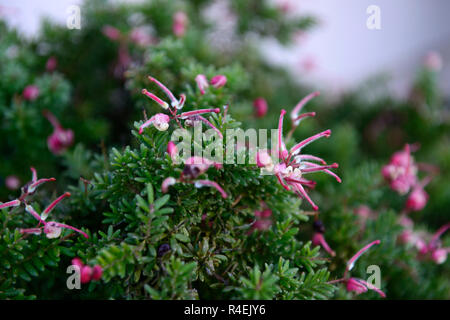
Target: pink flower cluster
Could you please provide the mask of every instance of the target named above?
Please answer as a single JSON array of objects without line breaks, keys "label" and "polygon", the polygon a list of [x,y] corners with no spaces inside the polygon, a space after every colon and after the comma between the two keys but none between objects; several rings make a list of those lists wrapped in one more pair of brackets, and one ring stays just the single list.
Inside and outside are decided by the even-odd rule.
[{"label": "pink flower cluster", "polygon": [[206,76],[202,74],[198,74],[195,79],[198,88],[202,96],[203,95],[204,95],[206,91],[205,91],[209,86],[210,85],[217,89],[222,87],[226,85],[227,81],[227,77],[224,75],[214,75],[208,83],[208,80]]},{"label": "pink flower cluster", "polygon": [[[279,120],[278,129],[278,141],[276,151],[279,163],[275,164],[267,159],[267,151],[263,150],[259,151],[257,157],[258,166],[263,167],[269,171],[273,171],[279,182],[287,191],[291,190],[300,197],[305,199],[310,203],[314,210],[318,210],[318,207],[309,196],[304,187],[314,188],[316,182],[305,178],[304,176],[310,173],[319,172],[323,172],[332,176],[339,182],[342,180],[334,173],[330,169],[339,167],[337,163],[327,165],[323,159],[312,155],[301,153],[302,149],[317,139],[324,137],[329,137],[331,134],[331,130],[326,130],[310,137],[296,144],[288,151],[283,138],[283,121],[286,111],[282,110]],[[315,116],[314,112],[299,114],[304,105],[320,93],[314,92],[301,100],[291,112],[291,130],[288,136],[288,140],[301,120],[305,118]]]},{"label": "pink flower cluster", "polygon": [[[412,228],[407,228],[399,235],[398,239],[399,243],[409,245],[415,247],[418,251],[418,258],[422,260],[431,260],[437,264],[441,264],[445,262],[447,258],[447,254],[450,252],[450,248],[443,248],[441,243],[440,238],[450,227],[450,222],[437,230],[435,234],[430,237],[430,236],[425,233],[417,232],[413,231]],[[430,238],[428,242],[425,239]]]},{"label": "pink flower cluster", "polygon": [[81,277],[80,282],[84,284],[89,282],[92,281],[97,281],[101,279],[103,272],[103,268],[99,265],[95,265],[94,267],[90,267],[90,266],[84,264],[80,258],[74,258],[72,261],[72,265],[73,265],[77,266],[80,270],[80,275]]},{"label": "pink flower cluster", "polygon": [[429,165],[424,164],[420,165],[415,163],[414,159],[411,155],[411,146],[407,143],[403,150],[394,153],[391,158],[389,163],[382,168],[382,174],[385,180],[393,190],[402,195],[404,195],[411,191],[407,199],[405,207],[406,211],[419,211],[424,208],[428,200],[428,195],[423,188],[431,181],[431,174],[419,182],[417,174],[420,168],[430,172],[437,170]]},{"label": "pink flower cluster", "polygon": [[156,79],[150,76],[149,75],[149,80],[157,84],[167,96],[170,100],[170,104],[160,98],[154,94],[145,89],[142,90],[142,93],[157,103],[164,109],[169,111],[170,115],[158,113],[146,121],[140,127],[139,134],[142,134],[145,128],[152,125],[158,130],[163,131],[167,130],[169,127],[169,122],[174,119],[178,125],[182,127],[180,119],[184,121],[185,126],[191,126],[198,122],[202,122],[216,131],[220,138],[224,138],[219,129],[212,124],[212,123],[202,116],[202,114],[211,113],[219,113],[221,109],[217,108],[202,109],[178,113],[184,106],[186,99],[186,95],[181,94],[179,99],[175,98],[175,96],[169,89]]},{"label": "pink flower cluster", "polygon": [[20,229],[20,232],[24,234],[29,234],[40,235],[43,231],[47,238],[58,238],[61,234],[63,229],[69,229],[77,232],[81,234],[86,238],[90,237],[86,233],[72,226],[54,221],[46,222],[48,216],[58,203],[62,201],[65,197],[70,197],[70,193],[66,192],[55,200],[49,205],[47,206],[41,214],[38,214],[34,208],[27,202],[27,197],[35,193],[36,189],[45,182],[54,181],[56,180],[53,178],[45,179],[38,179],[36,170],[31,167],[32,175],[32,180],[22,187],[22,193],[19,198],[5,203],[0,204],[0,209],[3,209],[11,207],[17,207],[23,204],[26,212],[33,216],[39,222],[37,226],[33,228]]}]

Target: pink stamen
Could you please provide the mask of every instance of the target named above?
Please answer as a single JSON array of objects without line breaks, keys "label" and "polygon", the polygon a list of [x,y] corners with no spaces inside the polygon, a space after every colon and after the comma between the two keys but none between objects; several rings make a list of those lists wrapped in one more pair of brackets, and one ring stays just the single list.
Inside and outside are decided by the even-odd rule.
[{"label": "pink stamen", "polygon": [[140,126],[139,130],[139,134],[142,134],[145,128],[149,126],[154,122],[155,116],[153,116],[143,124]]},{"label": "pink stamen", "polygon": [[180,94],[180,100],[178,101],[178,105],[177,103],[176,109],[182,109],[184,106],[186,99],[186,95],[184,94]]},{"label": "pink stamen", "polygon": [[40,215],[36,212],[32,206],[28,205],[26,205],[25,210],[29,213],[36,219],[41,223],[42,222],[45,226],[45,221],[41,219]]},{"label": "pink stamen", "polygon": [[210,122],[205,118],[201,116],[197,116],[198,120],[199,119],[214,130],[215,131],[217,132],[221,139],[222,138],[223,140],[223,136],[219,129],[217,128]]},{"label": "pink stamen", "polygon": [[319,171],[323,171],[327,169],[334,168],[338,168],[338,164],[336,163],[334,163],[330,165],[320,166],[314,166],[302,169],[301,170],[302,173],[310,173]]},{"label": "pink stamen", "polygon": [[326,130],[322,132],[308,138],[302,141],[293,147],[290,151],[290,153],[295,155],[297,153],[304,147],[314,141],[322,137],[329,137],[331,134],[331,130]]},{"label": "pink stamen", "polygon": [[289,191],[290,190],[289,186],[285,184],[282,177],[280,173],[278,173],[274,175],[277,177],[277,178],[279,182],[283,187],[285,189]]},{"label": "pink stamen", "polygon": [[[384,297],[385,299],[386,295],[383,291],[379,289],[375,286],[363,280],[358,278],[357,280],[369,289],[374,291],[378,293],[383,299]],[[353,279],[355,279],[354,277]]]},{"label": "pink stamen", "polygon": [[142,89],[142,94],[146,95],[148,97],[153,100],[161,106],[162,108],[167,109],[169,108],[169,105],[164,101],[158,97],[154,94],[145,89]]},{"label": "pink stamen", "polygon": [[335,253],[330,247],[326,241],[325,238],[322,233],[315,233],[313,239],[314,241],[312,242],[317,242],[322,246],[324,250],[330,254],[331,256],[335,256]]},{"label": "pink stamen", "polygon": [[191,116],[192,116],[205,113],[220,113],[220,108],[212,108],[210,109],[202,109],[190,111],[182,113],[181,113],[180,117],[181,119],[185,119]]},{"label": "pink stamen", "polygon": [[25,233],[29,234],[33,234],[37,235],[41,234],[42,230],[42,226],[41,228],[32,228],[20,229],[19,232],[23,234]]},{"label": "pink stamen", "polygon": [[432,237],[430,244],[435,244],[442,235],[443,234],[449,229],[450,229],[450,223],[447,224],[439,228],[436,232]]},{"label": "pink stamen", "polygon": [[32,172],[32,181],[35,182],[37,181],[37,172],[35,168],[33,167],[30,168]]},{"label": "pink stamen", "polygon": [[0,209],[2,209],[10,207],[16,207],[20,205],[21,203],[21,201],[16,199],[16,200],[11,201],[4,203],[0,204]]},{"label": "pink stamen", "polygon": [[316,114],[316,112],[307,112],[309,113],[304,113],[298,116],[298,117],[294,119],[292,120],[296,122],[299,121],[304,118],[309,117],[314,117]]},{"label": "pink stamen", "polygon": [[209,186],[213,187],[220,192],[223,198],[227,198],[227,194],[216,182],[208,180],[197,180],[196,182],[195,180],[195,185],[197,188],[205,186]]},{"label": "pink stamen", "polygon": [[300,183],[295,183],[293,184],[297,189],[297,190],[303,198],[304,198],[309,202],[315,212],[316,211],[318,210],[318,207],[312,200],[306,192],[303,187]]},{"label": "pink stamen", "polygon": [[56,222],[53,222],[53,225],[60,228],[64,228],[72,230],[77,232],[81,234],[86,238],[90,238],[89,237],[86,233],[81,230],[76,228],[69,225],[64,224]]},{"label": "pink stamen", "polygon": [[283,158],[283,149],[284,151],[283,144],[283,119],[286,112],[284,109],[282,109],[280,115],[278,127],[278,144],[277,148],[278,148],[279,157],[281,160],[285,160]]},{"label": "pink stamen", "polygon": [[169,98],[170,99],[173,106],[174,106],[178,105],[178,101],[170,90],[164,85],[156,79],[150,76],[148,76],[148,79],[151,81],[156,83],[165,93]]},{"label": "pink stamen", "polygon": [[296,159],[303,160],[303,159],[306,160],[311,160],[320,162],[325,165],[326,163],[323,159],[312,155],[300,155],[296,156]]},{"label": "pink stamen", "polygon": [[294,122],[294,123],[299,119],[296,119],[299,113],[303,107],[305,105],[312,99],[320,95],[320,92],[316,91],[311,93],[302,99],[300,101],[294,108],[291,113],[291,118]]},{"label": "pink stamen", "polygon": [[47,178],[49,179],[43,178],[45,179],[40,179],[30,185],[28,189],[31,193],[39,186],[44,183],[54,181],[57,179],[53,178]]},{"label": "pink stamen", "polygon": [[44,110],[43,113],[44,117],[45,116],[55,129],[62,128],[60,124],[58,119],[50,112],[48,110]]}]

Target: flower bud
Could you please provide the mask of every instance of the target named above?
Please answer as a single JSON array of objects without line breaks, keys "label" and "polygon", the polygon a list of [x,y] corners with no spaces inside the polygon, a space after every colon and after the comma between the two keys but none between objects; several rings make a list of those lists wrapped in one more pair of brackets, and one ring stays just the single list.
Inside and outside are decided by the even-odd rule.
[{"label": "flower bud", "polygon": [[176,179],[172,177],[167,177],[162,183],[162,184],[161,188],[163,193],[167,193],[170,186],[174,185],[176,183]]},{"label": "flower bud", "polygon": [[6,177],[5,182],[6,187],[10,190],[16,190],[20,188],[20,181],[18,177],[14,175],[11,175]]},{"label": "flower bud", "polygon": [[87,283],[91,281],[91,279],[93,271],[91,267],[89,266],[83,266],[81,269],[81,280],[80,278],[81,283]]},{"label": "flower bud", "polygon": [[431,258],[435,263],[440,264],[444,263],[446,261],[447,257],[447,249],[443,248],[438,248],[434,250],[433,250],[431,254]]},{"label": "flower bud", "polygon": [[424,189],[420,187],[418,187],[413,190],[409,196],[406,203],[406,208],[409,210],[414,211],[418,211],[422,210],[425,206],[427,202],[428,198],[428,196]]},{"label": "flower bud", "polygon": [[23,91],[22,95],[25,100],[32,101],[36,100],[39,95],[39,89],[37,86],[33,85],[28,85]]},{"label": "flower bud", "polygon": [[103,271],[102,267],[100,265],[96,265],[93,267],[92,274],[92,280],[96,280],[94,281],[100,280],[102,275]]},{"label": "flower bud", "polygon": [[167,152],[173,161],[175,160],[177,155],[178,155],[178,151],[177,147],[173,141],[169,141],[168,145],[167,146]]},{"label": "flower bud", "polygon": [[256,98],[253,103],[254,108],[256,117],[259,118],[264,117],[268,110],[268,106],[266,101],[264,98],[258,97],[260,98]]},{"label": "flower bud", "polygon": [[47,60],[46,65],[46,69],[48,72],[52,72],[56,70],[57,66],[57,61],[56,57],[52,56]]},{"label": "flower bud", "polygon": [[210,83],[213,87],[218,88],[220,88],[224,86],[227,82],[227,77],[223,75],[217,75],[212,78],[211,77]]},{"label": "flower bud", "polygon": [[205,93],[205,89],[210,86],[209,85],[208,81],[205,75],[201,74],[198,74],[195,79],[198,88],[199,88],[201,95],[204,95]]}]

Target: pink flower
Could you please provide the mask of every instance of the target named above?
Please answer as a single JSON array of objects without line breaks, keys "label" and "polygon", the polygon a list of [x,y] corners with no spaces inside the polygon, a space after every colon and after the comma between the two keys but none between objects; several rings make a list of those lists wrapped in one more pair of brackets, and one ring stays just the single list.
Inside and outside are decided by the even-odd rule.
[{"label": "pink flower", "polygon": [[130,34],[130,40],[136,44],[140,46],[145,47],[151,45],[154,41],[154,40],[150,34],[145,28],[139,27],[137,28],[133,28]]},{"label": "pink flower", "polygon": [[63,199],[70,196],[70,193],[67,192],[55,200],[39,215],[32,206],[28,204],[25,206],[25,210],[37,220],[39,221],[39,226],[42,222],[43,227],[30,228],[26,229],[20,229],[21,234],[22,233],[39,235],[43,230],[46,235],[48,239],[57,238],[61,235],[63,229],[69,229],[77,232],[81,234],[86,238],[90,238],[87,234],[81,230],[66,224],[61,223],[53,221],[47,222],[45,220],[56,205]]},{"label": "pink flower", "polygon": [[32,101],[36,100],[39,95],[39,88],[35,85],[27,85],[23,91],[22,95],[25,100]]},{"label": "pink flower", "polygon": [[410,147],[407,143],[402,151],[399,151],[393,154],[390,160],[389,164],[385,165],[382,169],[382,174],[385,180],[389,183],[391,188],[396,191],[400,194],[406,194],[417,182],[417,166],[415,165],[414,160],[411,156]]},{"label": "pink flower", "polygon": [[109,25],[107,25],[102,28],[102,33],[111,40],[112,40],[116,41],[120,39],[121,36],[121,32],[116,28]]},{"label": "pink flower", "polygon": [[169,125],[170,118],[167,114],[159,113],[153,116],[142,125],[139,130],[139,134],[142,134],[144,129],[145,128],[153,124],[156,129],[160,131],[165,131],[168,129]]},{"label": "pink flower", "polygon": [[428,70],[437,72],[441,71],[441,70],[443,66],[442,58],[440,54],[436,52],[429,52],[426,56],[424,60],[424,65]]},{"label": "pink flower", "polygon": [[180,120],[184,120],[186,126],[192,125],[195,122],[201,122],[212,128],[213,130],[217,132],[220,138],[224,138],[222,134],[214,125],[201,115],[207,113],[221,113],[219,108],[202,109],[185,112],[178,114],[178,110],[182,109],[185,103],[186,97],[184,94],[180,94],[180,99],[176,99],[173,93],[169,89],[156,79],[149,76],[149,80],[157,84],[167,96],[171,102],[170,105],[154,94],[143,88],[142,93],[157,103],[164,109],[170,112],[171,116],[160,113],[152,117],[143,124],[139,129],[139,133],[142,134],[144,129],[153,123],[157,129],[162,131],[167,130],[170,120],[175,120],[181,128],[181,124]]},{"label": "pink flower", "polygon": [[345,284],[348,292],[355,292],[356,294],[360,294],[368,291],[369,290],[373,290],[378,293],[381,297],[385,298],[386,297],[385,293],[378,288],[371,284],[361,279],[357,278],[349,277],[347,273],[353,269],[354,263],[358,260],[360,256],[364,253],[371,247],[376,244],[380,244],[380,240],[375,240],[362,248],[347,262],[347,266],[344,273],[344,277],[340,279],[330,281],[327,283],[339,283],[341,282]]},{"label": "pink flower", "polygon": [[207,80],[206,76],[202,74],[198,74],[195,79],[198,88],[199,88],[201,95],[204,95],[205,93],[205,89],[209,87],[208,78]]},{"label": "pink flower", "polygon": [[14,175],[11,175],[6,177],[5,182],[6,187],[10,190],[15,190],[19,189],[20,185],[20,181],[18,177]]},{"label": "pink flower", "polygon": [[428,196],[427,194],[422,187],[418,186],[420,187],[415,187],[408,197],[406,204],[406,209],[409,210],[414,211],[418,211],[422,210],[425,206],[428,200]]},{"label": "pink flower", "polygon": [[52,72],[56,70],[57,66],[57,61],[56,57],[52,56],[47,60],[46,65],[46,69],[48,72]]},{"label": "pink flower", "polygon": [[[286,112],[283,108],[280,115],[278,129],[278,137],[277,152],[280,163],[274,166],[274,172],[280,184],[287,190],[291,190],[300,197],[305,199],[310,203],[314,210],[318,210],[318,206],[311,200],[304,187],[312,188],[315,186],[315,182],[305,178],[304,175],[315,172],[323,172],[332,176],[339,182],[342,180],[335,174],[330,169],[339,167],[337,163],[329,165],[322,159],[315,156],[300,153],[303,148],[317,139],[324,137],[329,137],[331,134],[331,130],[324,131],[308,138],[295,145],[288,151],[283,140],[283,120]],[[293,111],[291,118],[295,122],[299,120],[302,115],[296,117],[298,105]],[[318,162],[322,165],[320,165],[313,162]]]},{"label": "pink flower", "polygon": [[211,77],[210,84],[215,88],[220,88],[224,86],[227,82],[227,77],[223,75],[217,75],[212,78]]},{"label": "pink flower", "polygon": [[254,99],[253,104],[254,108],[256,117],[259,118],[260,118],[265,116],[268,110],[268,106],[266,100],[263,98],[261,97]]},{"label": "pink flower", "polygon": [[181,11],[177,11],[173,16],[173,20],[172,29],[175,36],[180,38],[184,36],[186,31],[188,22],[188,18],[185,12]]},{"label": "pink flower", "polygon": [[48,137],[47,142],[48,147],[51,152],[56,155],[63,153],[69,147],[73,144],[74,140],[74,132],[70,129],[64,129],[60,124],[57,118],[53,114],[48,111],[44,111],[44,115],[49,121],[53,125],[54,129],[53,133]]}]

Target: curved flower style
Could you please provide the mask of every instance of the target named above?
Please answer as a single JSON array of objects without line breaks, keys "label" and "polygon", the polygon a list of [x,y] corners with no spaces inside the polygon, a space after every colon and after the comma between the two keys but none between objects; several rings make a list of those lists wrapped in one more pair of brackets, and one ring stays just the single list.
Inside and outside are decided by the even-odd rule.
[{"label": "curved flower style", "polygon": [[201,157],[190,157],[185,162],[185,167],[179,179],[175,179],[174,177],[169,177],[164,180],[161,187],[163,193],[167,193],[170,186],[180,182],[183,183],[188,183],[192,184],[197,188],[208,187],[212,187],[219,191],[223,198],[227,198],[229,196],[227,194],[219,184],[213,181],[201,179],[197,180],[200,175],[204,173],[212,166],[213,166],[217,169],[222,167],[222,165]]},{"label": "curved flower style", "polygon": [[33,194],[39,186],[45,183],[45,182],[54,181],[57,179],[53,178],[48,178],[38,179],[37,176],[37,171],[32,167],[31,166],[32,176],[32,180],[26,184],[21,188],[22,193],[20,197],[17,199],[7,202],[0,204],[0,209],[4,209],[10,207],[15,207],[19,206],[23,203],[26,203],[26,197]]},{"label": "curved flower style", "polygon": [[[300,197],[305,199],[310,203],[314,210],[318,210],[318,207],[310,198],[303,186],[314,188],[315,182],[304,178],[305,174],[322,171],[334,177],[340,183],[341,179],[329,169],[338,167],[337,162],[329,165],[321,158],[315,156],[300,153],[303,148],[314,141],[322,137],[329,137],[331,134],[331,130],[324,131],[308,138],[295,145],[288,151],[283,140],[283,120],[286,112],[283,108],[280,115],[278,129],[278,135],[277,154],[280,161],[274,168],[274,172],[280,184],[287,190],[291,190]],[[293,123],[293,128],[288,136],[290,136],[302,118],[316,115],[314,113],[306,113],[298,115],[301,109],[312,97],[319,93],[313,93],[300,101],[291,113],[291,119]],[[320,165],[316,163],[310,161],[320,162]]]},{"label": "curved flower style", "polygon": [[181,128],[180,120],[185,120],[185,125],[191,125],[195,122],[201,121],[216,131],[221,138],[223,138],[222,133],[214,125],[201,115],[207,113],[220,113],[220,108],[201,109],[192,111],[185,112],[178,114],[178,110],[182,109],[185,103],[186,97],[184,94],[180,94],[180,99],[176,99],[173,93],[169,89],[156,79],[150,76],[149,75],[149,80],[157,84],[164,92],[170,100],[170,105],[159,97],[145,89],[142,90],[142,93],[157,103],[164,109],[170,112],[171,116],[161,113],[159,113],[153,116],[142,125],[139,130],[139,134],[142,134],[145,128],[153,124],[158,130],[163,131],[168,129],[170,120],[175,120]]},{"label": "curved flower style", "polygon": [[330,281],[327,283],[339,283],[341,282],[345,284],[348,292],[356,292],[356,294],[360,294],[369,291],[367,290],[372,290],[378,293],[381,297],[385,298],[386,297],[385,293],[375,286],[361,279],[357,278],[349,277],[347,272],[351,271],[355,263],[363,253],[364,253],[374,245],[380,243],[380,240],[375,240],[362,248],[347,262],[347,266],[345,270],[343,278],[335,280]]},{"label": "curved flower style", "polygon": [[325,230],[325,228],[321,220],[316,220],[313,225],[314,231],[315,231],[312,238],[312,243],[314,246],[318,246],[318,245],[322,246],[324,250],[334,257],[335,253],[330,247],[326,241],[324,236]]}]

